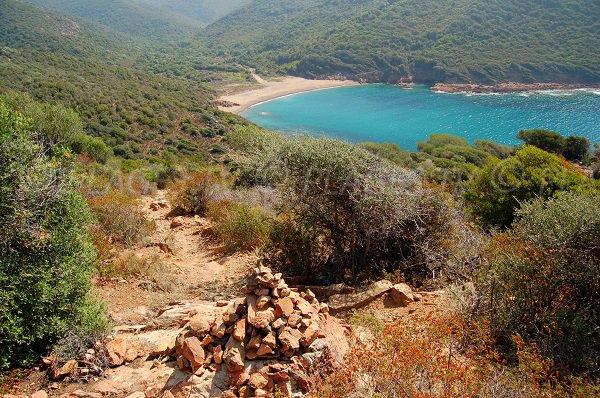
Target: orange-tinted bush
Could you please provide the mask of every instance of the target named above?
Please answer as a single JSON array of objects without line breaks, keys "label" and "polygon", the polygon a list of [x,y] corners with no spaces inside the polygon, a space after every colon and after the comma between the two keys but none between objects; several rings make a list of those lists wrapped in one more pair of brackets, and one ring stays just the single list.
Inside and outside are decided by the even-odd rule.
[{"label": "orange-tinted bush", "polygon": [[[467,324],[452,316],[437,318],[419,318],[400,324],[388,325],[383,332],[377,333],[371,343],[357,346],[347,355],[346,364],[324,380],[315,395],[322,398],[351,396],[370,397],[456,398],[463,397],[526,397],[597,396],[600,389],[580,379],[560,378],[553,370],[552,362],[543,359],[535,345],[528,346],[517,336],[513,337],[518,349],[518,363],[515,367],[506,365],[494,351],[492,342],[486,329],[474,324]],[[464,346],[464,341],[470,341],[469,345]]]},{"label": "orange-tinted bush", "polygon": [[131,196],[118,192],[112,192],[106,195],[94,197],[87,200],[91,209],[98,221],[98,225],[103,234],[112,242],[121,243],[127,246],[134,246],[139,244],[154,230],[154,224],[146,219],[144,215],[138,206],[137,200]]},{"label": "orange-tinted bush", "polygon": [[190,173],[179,180],[174,182],[168,187],[169,191],[169,199],[173,206],[189,213],[198,214],[204,214],[210,201],[214,196],[216,191],[217,185],[222,179],[218,173],[210,171],[199,171],[201,172]]}]

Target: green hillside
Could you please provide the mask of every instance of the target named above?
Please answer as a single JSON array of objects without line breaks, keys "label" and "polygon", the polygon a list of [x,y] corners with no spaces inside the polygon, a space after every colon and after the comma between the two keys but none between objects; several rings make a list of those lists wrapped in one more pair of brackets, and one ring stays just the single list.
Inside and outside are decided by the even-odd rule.
[{"label": "green hillside", "polygon": [[182,15],[196,19],[204,24],[208,24],[214,22],[238,8],[244,5],[250,4],[251,0],[197,0],[193,1],[185,0],[138,0],[140,4],[148,5],[158,9],[166,10],[170,12]]},{"label": "green hillside", "polygon": [[31,0],[31,2],[46,8],[101,24],[121,33],[144,38],[162,39],[187,35],[196,31],[201,27],[199,22],[181,15],[139,4],[132,0]]},{"label": "green hillside", "polygon": [[257,0],[250,6],[244,7],[208,27],[202,34],[202,40],[209,42],[217,53],[267,72],[288,73],[310,77],[324,77],[339,75],[371,81],[395,81],[401,78],[411,78],[416,82],[469,82],[492,83],[506,81],[600,82],[600,0],[337,0],[325,2],[316,0]]},{"label": "green hillside", "polygon": [[[216,110],[212,104],[215,92],[200,81],[225,76],[211,60],[205,60],[206,68],[198,63],[192,79],[179,78],[154,72],[144,59],[147,54],[159,54],[160,48],[150,47],[148,43],[97,26],[91,23],[79,21],[15,0],[0,0],[0,95],[12,90],[27,93],[37,100],[63,104],[76,110],[85,122],[87,133],[101,138],[122,157],[134,159],[163,156],[169,153],[180,155],[193,155],[205,152],[211,137],[224,133],[229,123],[238,120]],[[162,65],[176,70],[179,66],[170,64],[170,58],[165,56]],[[189,61],[179,68],[191,68]],[[195,54],[197,60],[204,60],[201,54]]]}]

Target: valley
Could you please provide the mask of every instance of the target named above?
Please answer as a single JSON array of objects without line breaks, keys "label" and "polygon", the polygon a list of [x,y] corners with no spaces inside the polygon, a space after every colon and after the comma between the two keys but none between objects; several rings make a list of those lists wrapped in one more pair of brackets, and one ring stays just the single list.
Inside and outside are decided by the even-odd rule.
[{"label": "valley", "polygon": [[583,398],[600,396],[600,249],[600,53],[600,2],[596,0],[303,0],[0,0],[0,395],[4,398],[300,398],[385,397],[460,398],[464,397]]}]

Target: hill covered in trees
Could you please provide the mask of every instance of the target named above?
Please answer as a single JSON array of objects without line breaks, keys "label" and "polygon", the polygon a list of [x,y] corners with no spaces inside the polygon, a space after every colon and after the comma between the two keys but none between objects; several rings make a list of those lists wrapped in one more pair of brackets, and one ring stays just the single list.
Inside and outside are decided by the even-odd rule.
[{"label": "hill covered in trees", "polygon": [[115,31],[134,36],[158,39],[164,39],[168,37],[180,37],[192,33],[200,28],[199,22],[179,14],[143,5],[131,0],[109,0],[105,1],[91,0],[74,1],[64,0],[31,0],[31,2],[48,9],[88,20],[107,27]]},{"label": "hill covered in trees", "polygon": [[327,1],[257,0],[208,27],[200,36],[202,41],[207,41],[218,54],[257,68],[260,72],[287,73],[308,77],[325,77],[337,75],[370,81],[391,82],[404,78],[421,83],[446,82],[474,82],[488,84],[505,81],[534,82],[542,81],[592,83],[600,82],[600,58],[596,50],[600,44],[600,1],[558,0],[447,0],[403,1],[371,0],[367,1],[345,0]]},{"label": "hill covered in trees", "polygon": [[212,102],[215,97],[214,89],[204,82],[227,78],[227,74],[237,75],[241,70],[220,64],[197,49],[193,57],[185,58],[176,46],[168,46],[167,39],[160,41],[135,37],[114,30],[97,22],[51,11],[20,1],[0,0],[0,94],[15,91],[26,93],[38,101],[63,104],[76,110],[83,120],[86,130],[90,135],[101,138],[119,156],[131,159],[161,157],[168,153],[194,155],[203,152],[203,139],[225,133],[228,124],[237,118],[217,111]]},{"label": "hill covered in trees", "polygon": [[206,24],[214,22],[233,11],[245,5],[250,4],[252,0],[198,0],[194,1],[180,0],[138,0],[143,4],[174,13],[187,16]]}]

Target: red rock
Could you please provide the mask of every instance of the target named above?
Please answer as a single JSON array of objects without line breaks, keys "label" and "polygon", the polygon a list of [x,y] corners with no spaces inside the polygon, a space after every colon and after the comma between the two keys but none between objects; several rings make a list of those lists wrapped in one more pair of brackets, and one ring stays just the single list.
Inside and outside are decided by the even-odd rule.
[{"label": "red rock", "polygon": [[286,297],[284,298],[279,298],[275,304],[275,309],[276,307],[275,313],[276,317],[280,318],[281,317],[289,318],[292,313],[293,313],[294,309],[294,304],[290,297]]},{"label": "red rock", "polygon": [[298,330],[290,327],[286,327],[279,335],[279,339],[282,345],[282,351],[286,351],[292,349],[294,350],[300,348],[300,340],[304,335]]},{"label": "red rock", "polygon": [[318,323],[314,322],[309,326],[306,329],[303,333],[303,335],[300,341],[300,342],[303,347],[307,347],[311,345],[317,338],[319,334],[319,327]]},{"label": "red rock", "polygon": [[259,373],[254,373],[250,376],[249,383],[248,381],[249,386],[255,389],[261,389],[267,386],[268,384],[268,380],[263,374]]},{"label": "red rock", "polygon": [[306,299],[311,303],[313,303],[316,299],[316,295],[309,289],[307,289],[305,293],[306,293]]},{"label": "red rock", "polygon": [[206,354],[203,348],[199,339],[195,337],[189,337],[184,340],[183,348],[182,352],[184,357],[188,360],[194,369],[203,366],[206,356]]},{"label": "red rock", "polygon": [[286,319],[282,317],[275,320],[271,325],[273,329],[278,329],[282,327],[287,325],[287,321]]},{"label": "red rock", "polygon": [[245,358],[249,360],[256,360],[258,357],[258,349],[249,349],[247,350],[246,351]]},{"label": "red rock", "polygon": [[226,345],[223,357],[223,362],[227,365],[228,371],[232,372],[241,371],[244,367],[244,360],[246,353],[246,351],[242,343],[238,341],[232,337],[230,337]]},{"label": "red rock", "polygon": [[241,342],[245,339],[246,331],[246,318],[241,318],[243,319],[238,320],[235,326],[233,333],[233,337],[237,340]]},{"label": "red rock", "polygon": [[256,353],[257,357],[261,357],[273,354],[273,349],[267,345],[265,344],[261,344]]},{"label": "red rock", "polygon": [[298,327],[303,318],[300,316],[302,315],[296,314],[295,313],[291,315],[290,316],[287,323],[288,326],[294,328]]},{"label": "red rock", "polygon": [[315,310],[306,300],[299,296],[296,302],[296,307],[301,311],[302,315],[311,315]]},{"label": "red rock", "polygon": [[183,217],[176,217],[174,218],[173,218],[170,224],[170,228],[172,229],[177,228],[184,225],[184,221]]},{"label": "red rock", "polygon": [[256,314],[252,320],[248,319],[251,324],[256,327],[260,329],[264,329],[268,327],[275,319],[275,313],[274,315],[275,310],[273,308],[269,308],[269,309],[256,312]]},{"label": "red rock", "polygon": [[30,395],[30,398],[47,398],[48,396],[48,395],[44,390],[40,390]]},{"label": "red rock", "polygon": [[272,332],[270,332],[263,338],[262,343],[268,346],[273,349],[275,348],[277,343],[275,334]]},{"label": "red rock", "polygon": [[406,306],[415,301],[414,296],[412,290],[409,285],[402,283],[393,286],[390,290],[390,295],[395,304],[403,306]]},{"label": "red rock", "polygon": [[225,335],[226,328],[227,328],[224,321],[223,321],[222,317],[217,317],[214,324],[211,329],[211,334],[219,339],[224,337]]},{"label": "red rock", "polygon": [[53,380],[60,380],[71,374],[77,370],[78,366],[78,362],[75,360],[71,360],[67,362],[62,366],[52,369],[50,375]]},{"label": "red rock", "polygon": [[262,342],[262,338],[260,334],[254,334],[250,339],[247,345],[246,346],[247,349],[257,349],[260,345]]},{"label": "red rock", "polygon": [[221,346],[219,345],[217,345],[214,350],[213,353],[214,360],[216,364],[221,364],[223,361],[223,351]]},{"label": "red rock", "polygon": [[257,301],[257,308],[260,310],[266,309],[271,301],[271,297],[267,295],[262,295],[264,296],[260,296]]},{"label": "red rock", "polygon": [[210,335],[206,335],[201,342],[202,347],[206,348],[206,347],[215,342],[215,341],[214,337]]},{"label": "red rock", "polygon": [[237,398],[237,396],[233,390],[228,390],[224,392],[219,396],[222,398]]},{"label": "red rock", "polygon": [[211,331],[211,325],[214,319],[213,317],[208,315],[204,313],[199,313],[191,317],[188,327],[189,329],[195,336],[203,338],[207,334]]},{"label": "red rock", "polygon": [[127,349],[127,339],[121,336],[118,336],[112,340],[108,341],[105,346],[106,352],[110,366],[118,366],[122,365],[126,357]]}]

